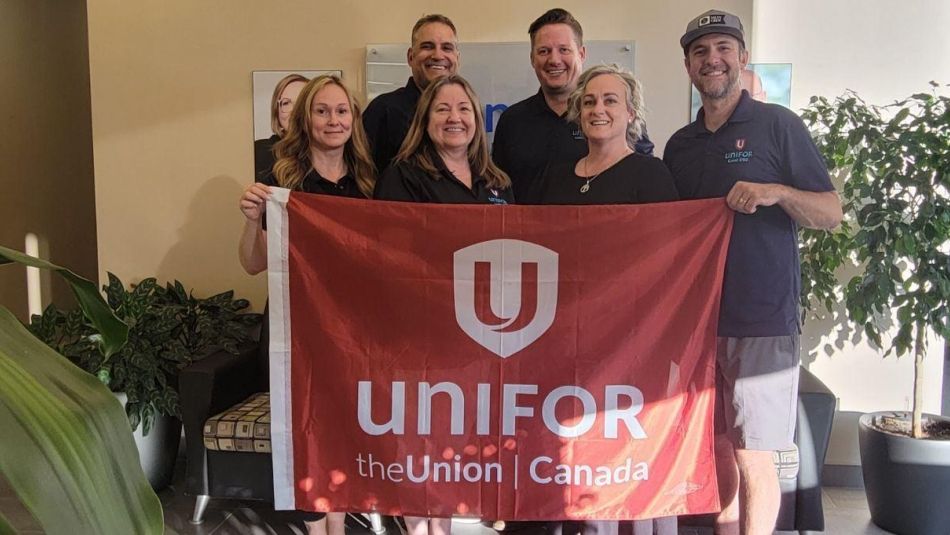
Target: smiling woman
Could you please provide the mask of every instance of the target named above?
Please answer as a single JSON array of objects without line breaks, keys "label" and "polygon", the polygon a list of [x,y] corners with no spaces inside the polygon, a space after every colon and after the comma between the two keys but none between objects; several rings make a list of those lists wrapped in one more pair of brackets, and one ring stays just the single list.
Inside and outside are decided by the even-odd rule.
[{"label": "smiling woman", "polygon": [[577,88],[570,96],[567,113],[569,119],[579,124],[588,142],[588,155],[574,162],[552,164],[547,168],[539,182],[538,196],[543,204],[627,204],[672,201],[679,199],[670,173],[659,159],[634,152],[634,147],[642,132],[644,106],[640,84],[632,75],[615,65],[602,65],[587,70],[580,77]]},{"label": "smiling woman", "polygon": [[401,201],[470,204],[507,204],[513,201],[509,179],[490,159],[481,106],[469,83],[457,74],[434,80],[421,95],[408,135],[393,163],[381,176],[374,193],[376,199]]}]

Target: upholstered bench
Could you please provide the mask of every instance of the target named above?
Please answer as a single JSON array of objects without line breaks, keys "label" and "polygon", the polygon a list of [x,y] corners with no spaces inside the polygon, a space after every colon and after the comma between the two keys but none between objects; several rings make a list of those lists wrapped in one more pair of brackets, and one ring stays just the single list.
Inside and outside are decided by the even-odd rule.
[{"label": "upholstered bench", "polygon": [[206,450],[214,451],[235,451],[244,452],[271,453],[270,414],[270,397],[268,392],[261,392],[256,394],[220,413],[213,416],[206,421],[203,428],[203,439]]}]

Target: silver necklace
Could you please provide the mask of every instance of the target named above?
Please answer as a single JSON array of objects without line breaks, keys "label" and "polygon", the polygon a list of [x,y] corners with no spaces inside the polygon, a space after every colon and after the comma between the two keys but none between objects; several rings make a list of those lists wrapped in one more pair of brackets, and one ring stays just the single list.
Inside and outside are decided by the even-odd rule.
[{"label": "silver necklace", "polygon": [[590,189],[590,183],[599,176],[600,173],[597,174],[586,179],[584,184],[580,187],[579,191],[583,194],[587,193]]},{"label": "silver necklace", "polygon": [[[581,194],[586,194],[590,190],[590,186],[591,182],[595,180],[604,170],[600,171],[592,176],[588,176],[585,180],[585,183],[581,186],[579,190]],[[589,160],[585,159],[584,164],[584,172],[586,176],[588,173],[588,161]]]},{"label": "silver necklace", "polygon": [[[590,176],[585,179],[585,183],[581,186],[579,190],[581,194],[586,194],[590,189],[590,184],[597,178],[606,170],[610,168],[618,162],[624,158],[632,152],[628,149],[621,157],[621,158],[592,176]],[[588,160],[585,156],[584,165],[584,172],[586,176],[588,172]]]}]

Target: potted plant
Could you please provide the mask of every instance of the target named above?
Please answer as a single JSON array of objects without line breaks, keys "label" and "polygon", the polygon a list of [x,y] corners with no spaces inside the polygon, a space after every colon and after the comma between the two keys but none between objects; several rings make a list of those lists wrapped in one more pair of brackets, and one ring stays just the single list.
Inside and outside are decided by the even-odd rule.
[{"label": "potted plant", "polygon": [[[47,534],[90,533],[127,533],[160,534],[165,531],[161,503],[142,472],[131,436],[126,430],[127,419],[115,397],[96,379],[75,366],[30,334],[8,310],[0,306],[0,430],[0,472]],[[113,315],[93,283],[63,268],[0,246],[0,264],[16,263],[55,271],[69,283],[87,320],[103,334],[98,342],[107,358],[119,351],[126,341],[128,327]],[[0,514],[0,533],[14,533],[13,529]]]},{"label": "potted plant", "polygon": [[176,386],[179,369],[219,348],[235,354],[240,345],[251,341],[250,331],[260,320],[260,314],[241,313],[249,304],[247,300],[234,298],[231,290],[204,299],[196,297],[178,281],[161,286],[152,277],[126,288],[117,276],[108,273],[109,283],[102,288],[110,309],[129,326],[128,343],[109,358],[100,350],[100,331],[88,322],[80,309],[64,311],[51,304],[42,314],[34,317],[29,328],[36,336],[84,370],[92,374],[113,391],[124,405],[139,449],[143,469],[155,489],[163,488],[170,482],[179,445],[181,429],[179,401]]},{"label": "potted plant", "polygon": [[[950,489],[950,419],[922,413],[922,360],[925,354],[928,331],[934,331],[945,340],[950,336],[950,105],[944,86],[931,82],[931,92],[921,92],[887,106],[870,105],[851,91],[833,101],[815,96],[803,114],[832,173],[843,179],[841,192],[846,221],[836,233],[803,233],[803,295],[830,308],[842,291],[848,315],[877,347],[885,347],[883,336],[891,324],[896,331],[889,339],[884,354],[912,354],[915,360],[913,411],[864,414],[859,422],[859,435],[866,492],[873,522],[891,532],[912,534],[946,533],[950,522],[950,508],[946,507]],[[835,270],[849,262],[859,272],[840,289],[836,283]]]}]

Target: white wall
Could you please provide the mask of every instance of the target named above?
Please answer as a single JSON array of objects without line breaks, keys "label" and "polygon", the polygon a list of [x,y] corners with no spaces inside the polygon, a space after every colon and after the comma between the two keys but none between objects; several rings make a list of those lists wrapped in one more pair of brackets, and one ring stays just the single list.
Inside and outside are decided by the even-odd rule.
[{"label": "white wall", "polygon": [[[929,0],[908,0],[899,3],[880,0],[755,0],[753,10],[755,34],[750,46],[753,62],[792,62],[792,108],[799,109],[806,106],[811,95],[836,96],[848,89],[855,90],[870,103],[886,104],[911,94],[929,89],[927,81],[950,82],[950,2]],[[882,353],[830,321],[808,322],[803,343],[803,357],[811,371],[820,377],[839,398],[839,412],[827,460],[828,464],[859,465],[856,425],[857,416],[862,412],[909,409],[912,395],[913,356],[880,358]],[[943,362],[943,342],[932,336],[926,361],[925,411],[939,413]]]}]

